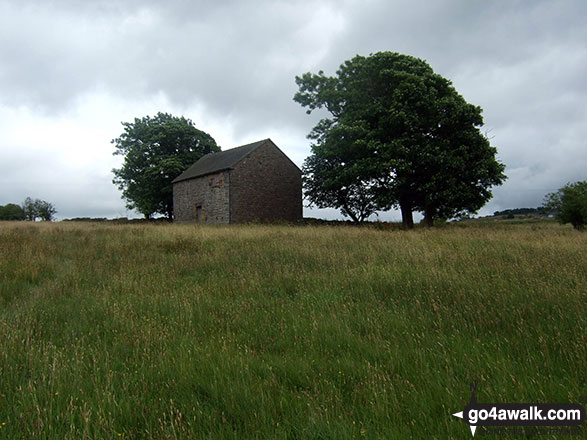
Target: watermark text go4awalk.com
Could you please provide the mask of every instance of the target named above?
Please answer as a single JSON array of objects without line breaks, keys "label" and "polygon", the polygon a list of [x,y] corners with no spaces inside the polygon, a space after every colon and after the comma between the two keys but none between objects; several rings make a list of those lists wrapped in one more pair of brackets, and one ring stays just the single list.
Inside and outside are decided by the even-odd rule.
[{"label": "watermark text go4awalk.com", "polygon": [[477,403],[474,390],[470,401],[462,411],[453,414],[453,416],[463,419],[470,427],[473,437],[478,426],[511,427],[575,427],[578,434],[585,419],[585,408],[580,404],[574,403]]}]

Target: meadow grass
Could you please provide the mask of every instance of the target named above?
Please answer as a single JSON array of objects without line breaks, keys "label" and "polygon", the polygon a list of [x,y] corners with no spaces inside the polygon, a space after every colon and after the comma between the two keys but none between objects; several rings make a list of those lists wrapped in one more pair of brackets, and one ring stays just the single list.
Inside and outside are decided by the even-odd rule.
[{"label": "meadow grass", "polygon": [[447,226],[438,229],[406,231],[345,227],[142,225],[0,223],[0,439],[268,439],[421,439],[471,438],[468,426],[450,414],[461,411],[470,398],[469,383],[477,382],[477,399],[482,402],[575,402],[587,393],[585,374],[587,370],[587,235],[553,223]]}]

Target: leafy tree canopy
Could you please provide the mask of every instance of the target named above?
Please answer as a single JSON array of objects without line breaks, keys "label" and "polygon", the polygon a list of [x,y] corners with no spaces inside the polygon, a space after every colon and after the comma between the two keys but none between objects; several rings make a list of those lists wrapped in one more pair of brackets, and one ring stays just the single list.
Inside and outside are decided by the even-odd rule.
[{"label": "leafy tree canopy", "polygon": [[495,159],[496,151],[480,131],[483,121],[480,108],[467,103],[448,80],[435,73],[427,63],[414,57],[388,52],[380,52],[367,57],[357,56],[341,65],[335,76],[329,78],[321,71],[317,74],[306,73],[295,78],[299,89],[293,99],[308,109],[307,113],[323,108],[330,114],[318,123],[307,137],[313,140],[312,154],[304,163],[304,189],[309,202],[320,207],[336,207],[351,218],[361,220],[376,210],[385,210],[395,206],[401,208],[404,226],[413,227],[412,211],[423,211],[428,224],[432,224],[433,218],[451,217],[477,211],[492,197],[490,187],[505,181],[504,166]]},{"label": "leafy tree canopy", "polygon": [[220,151],[219,147],[210,135],[196,128],[192,121],[183,117],[175,117],[166,113],[159,113],[154,117],[145,116],[141,119],[135,118],[133,123],[123,122],[124,131],[118,138],[111,140],[117,150],[112,154],[124,156],[122,168],[112,170],[114,177],[113,182],[120,189],[129,209],[135,209],[148,218],[157,213],[165,215],[171,220],[173,208],[172,180],[205,154]]},{"label": "leafy tree canopy", "polygon": [[31,221],[35,221],[40,218],[41,220],[48,221],[52,221],[57,211],[51,203],[38,199],[33,200],[31,197],[27,197],[24,201],[21,208],[24,214],[25,219]]},{"label": "leafy tree canopy", "polygon": [[570,183],[561,188],[557,192],[546,194],[544,206],[547,209],[557,211],[557,218],[561,224],[571,223],[576,230],[583,230],[587,224],[587,181],[578,181],[580,182]]},{"label": "leafy tree canopy", "polygon": [[9,203],[9,204],[0,207],[0,220],[14,220],[16,221],[25,220],[26,216],[22,207],[16,204]]}]

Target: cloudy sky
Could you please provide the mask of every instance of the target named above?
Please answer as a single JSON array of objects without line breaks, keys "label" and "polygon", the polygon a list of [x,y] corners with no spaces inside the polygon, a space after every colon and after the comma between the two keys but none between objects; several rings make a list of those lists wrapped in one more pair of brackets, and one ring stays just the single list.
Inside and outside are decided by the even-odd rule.
[{"label": "cloudy sky", "polygon": [[[485,130],[507,168],[508,181],[494,191],[494,198],[479,214],[503,209],[540,206],[544,195],[571,181],[587,180],[587,1],[454,0],[218,1],[175,0],[161,1],[117,0],[0,0],[0,204],[19,203],[28,196],[53,202],[60,218],[84,216],[101,217],[136,216],[126,209],[112,180],[111,168],[121,165],[110,141],[122,133],[121,122],[163,111],[192,119],[198,128],[211,134],[223,149],[269,137],[300,166],[311,150],[306,136],[317,120],[291,99],[296,91],[294,77],[308,71],[333,74],[344,60],[381,51],[395,51],[425,59],[437,72],[451,80],[467,101],[484,108]],[[327,210],[306,210],[305,215],[332,219],[337,213]],[[379,218],[400,220],[399,213],[386,213]]]}]

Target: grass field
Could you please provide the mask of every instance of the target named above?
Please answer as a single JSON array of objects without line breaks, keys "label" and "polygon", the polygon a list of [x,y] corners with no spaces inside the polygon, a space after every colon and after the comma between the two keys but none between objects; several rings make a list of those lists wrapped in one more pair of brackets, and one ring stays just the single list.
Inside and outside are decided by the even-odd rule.
[{"label": "grass field", "polygon": [[0,223],[0,439],[243,439],[423,439],[472,438],[467,424],[450,414],[461,411],[470,398],[469,383],[476,381],[479,402],[576,402],[587,393],[587,235],[553,223],[448,225],[439,229],[406,231],[345,227],[142,225]]}]

